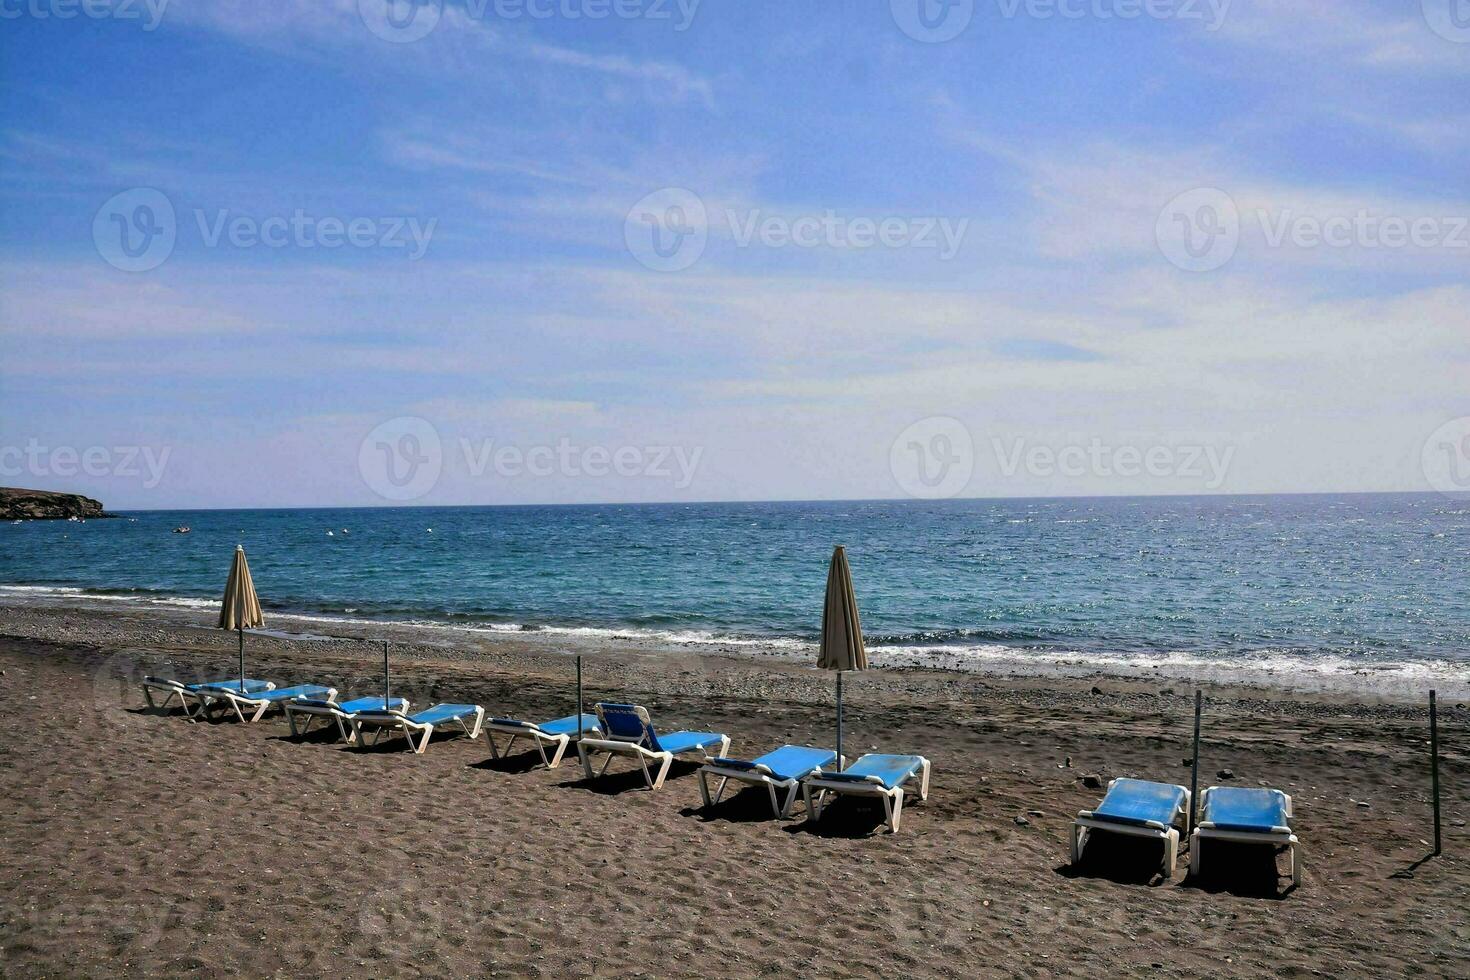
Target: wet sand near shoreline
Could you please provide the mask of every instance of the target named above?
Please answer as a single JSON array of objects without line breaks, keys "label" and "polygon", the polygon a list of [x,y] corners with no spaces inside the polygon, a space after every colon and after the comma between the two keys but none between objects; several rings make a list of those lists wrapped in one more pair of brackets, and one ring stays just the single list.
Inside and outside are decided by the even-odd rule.
[{"label": "wet sand near shoreline", "polygon": [[[296,741],[275,713],[255,725],[197,723],[143,712],[141,674],[223,675],[234,662],[234,638],[205,628],[208,616],[0,607],[0,700],[8,735],[0,745],[0,840],[9,858],[0,888],[0,971],[9,976],[199,972],[218,974],[749,976],[806,969],[833,976],[1095,975],[1099,972],[1279,976],[1470,973],[1466,710],[1449,703],[1441,716],[1446,854],[1429,860],[1427,728],[1420,705],[1219,686],[1207,690],[1200,788],[1229,768],[1235,785],[1270,785],[1293,793],[1307,876],[1299,890],[1265,848],[1220,848],[1201,881],[1151,876],[1159,848],[1100,836],[1082,867],[1066,867],[1069,819],[1102,796],[1080,777],[1129,775],[1188,784],[1192,690],[1176,680],[1011,678],[905,670],[848,677],[847,751],[921,752],[934,762],[931,799],[906,806],[900,835],[881,833],[877,806],[842,802],[819,823],[772,820],[764,794],[747,792],[703,812],[692,765],[676,765],[664,789],[650,794],[630,768],[588,784],[574,763],[552,771],[532,767],[533,752],[495,763],[484,741],[444,736],[416,757],[398,740],[355,751],[316,735]],[[783,743],[832,742],[831,675],[783,662],[609,648],[583,658],[587,698],[643,702],[660,725],[728,731],[734,755],[753,756]],[[490,713],[553,718],[574,708],[572,658],[532,639],[448,647],[402,633],[393,644],[394,691],[422,707],[439,700],[480,702]],[[381,682],[373,643],[249,637],[249,673],[284,683],[327,682],[354,694],[375,694]]]}]

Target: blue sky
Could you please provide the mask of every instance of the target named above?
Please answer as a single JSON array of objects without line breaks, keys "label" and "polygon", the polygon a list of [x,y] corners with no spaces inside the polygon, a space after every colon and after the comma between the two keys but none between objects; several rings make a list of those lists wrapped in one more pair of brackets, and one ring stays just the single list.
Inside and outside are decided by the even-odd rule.
[{"label": "blue sky", "polygon": [[[1470,343],[1470,12],[1461,0],[1367,3],[1356,0],[1062,0],[898,0],[860,4],[564,0],[394,7],[415,41],[387,26],[383,0],[97,2],[90,17],[62,0],[2,0],[0,7],[0,483],[86,491],[117,507],[343,505],[988,495],[1430,489],[1435,446],[1469,446]],[[373,460],[382,450],[433,455],[433,479],[385,486]],[[622,449],[642,454],[618,473],[596,463]],[[563,447],[550,469],[523,464],[540,447]],[[1157,467],[1127,466],[1152,450]]]}]

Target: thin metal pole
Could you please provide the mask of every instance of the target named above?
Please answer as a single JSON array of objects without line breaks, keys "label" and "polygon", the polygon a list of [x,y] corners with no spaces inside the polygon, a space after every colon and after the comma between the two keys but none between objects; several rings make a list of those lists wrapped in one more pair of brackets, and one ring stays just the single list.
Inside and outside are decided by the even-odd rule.
[{"label": "thin metal pole", "polygon": [[577,703],[577,708],[578,724],[577,729],[578,739],[580,740],[583,734],[583,725],[582,721],[584,709],[582,673],[582,658],[580,654],[576,656]]},{"label": "thin metal pole", "polygon": [[245,682],[245,667],[243,637],[243,625],[237,626],[238,646],[239,652],[238,656],[239,662],[239,677],[238,681],[241,694],[244,694],[246,689]]},{"label": "thin metal pole", "polygon": [[1194,727],[1191,769],[1190,797],[1186,825],[1186,840],[1192,832],[1197,804],[1197,793],[1199,762],[1200,732],[1202,703],[1202,692],[1197,688],[1195,699]]},{"label": "thin metal pole", "polygon": [[1441,819],[1438,740],[1437,731],[1437,711],[1436,692],[1432,690],[1429,692],[1431,743],[1431,768],[1434,824],[1434,854],[1439,855],[1442,849],[1441,838]]},{"label": "thin metal pole", "polygon": [[383,708],[385,711],[390,709],[390,684],[389,661],[389,642],[385,639],[383,643],[384,687],[384,697]]},{"label": "thin metal pole", "polygon": [[836,748],[839,769],[843,767],[842,738],[843,696],[843,673],[840,669],[837,673],[836,688]]}]

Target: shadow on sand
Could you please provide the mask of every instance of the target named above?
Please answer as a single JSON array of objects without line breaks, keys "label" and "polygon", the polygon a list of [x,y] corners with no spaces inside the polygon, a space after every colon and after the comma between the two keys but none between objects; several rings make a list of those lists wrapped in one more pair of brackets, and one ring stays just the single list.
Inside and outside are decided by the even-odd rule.
[{"label": "shadow on sand", "polygon": [[1278,848],[1255,844],[1218,840],[1210,840],[1203,843],[1201,874],[1188,876],[1180,886],[1212,893],[1224,892],[1240,897],[1281,900],[1294,890],[1289,871],[1283,876],[1278,869]]},{"label": "shadow on sand", "polygon": [[[584,777],[580,762],[573,764],[576,776],[557,785],[562,788],[576,788],[588,790],[602,795],[613,796],[632,790],[646,790],[647,786],[641,769],[636,767],[624,770],[609,770],[604,774],[589,780]],[[702,763],[675,760],[668,773],[664,785],[665,790],[673,781],[694,774]],[[650,765],[651,770],[656,774],[656,769]]]},{"label": "shadow on sand", "polygon": [[[852,796],[838,796],[822,807],[822,817],[820,821],[814,821],[808,817],[783,828],[787,833],[803,833],[823,838],[836,839],[857,839],[886,834],[885,814],[881,801],[875,798],[864,798]],[[769,802],[766,813],[769,817]]]},{"label": "shadow on sand", "polygon": [[[701,802],[680,811],[681,815],[695,818],[705,823],[722,822],[742,824],[747,823],[774,822],[779,820],[773,812],[768,791],[762,786],[747,786],[737,789],[732,786],[718,804],[705,808]],[[711,780],[711,794],[713,794],[717,780]],[[800,802],[793,808],[793,812],[800,812]]]},{"label": "shadow on sand", "polygon": [[1418,869],[1437,856],[1433,851],[1432,851],[1415,861],[1390,875],[1391,878],[1398,879],[1413,879]]},{"label": "shadow on sand", "polygon": [[1164,843],[1159,840],[1093,829],[1090,833],[1081,860],[1076,864],[1064,864],[1054,869],[1059,875],[1069,878],[1100,878],[1120,884],[1145,885],[1160,885],[1168,882],[1163,873]]},{"label": "shadow on sand", "polygon": [[[507,756],[503,754],[498,757],[490,756],[478,762],[467,764],[468,768],[507,774],[524,774],[543,767],[541,755],[532,748],[526,751]],[[560,767],[565,767],[568,763],[564,758]]]},{"label": "shadow on sand", "polygon": [[[367,754],[376,753],[413,752],[410,741],[401,734],[385,733],[380,741],[375,745],[365,733],[367,744],[363,746],[344,746],[345,750]],[[465,733],[457,730],[436,731],[430,737],[429,747],[447,741],[466,739]]]},{"label": "shadow on sand", "polygon": [[314,728],[304,734],[294,734],[287,733],[269,736],[269,740],[298,744],[333,744],[341,741],[341,735],[335,724],[329,724]]}]

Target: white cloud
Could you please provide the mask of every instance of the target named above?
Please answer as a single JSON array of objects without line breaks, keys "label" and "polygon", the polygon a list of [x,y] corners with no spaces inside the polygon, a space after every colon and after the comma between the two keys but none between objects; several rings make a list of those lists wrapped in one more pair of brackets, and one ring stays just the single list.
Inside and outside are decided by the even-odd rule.
[{"label": "white cloud", "polygon": [[309,60],[322,60],[328,53],[397,70],[461,79],[468,85],[499,69],[522,86],[537,80],[526,76],[526,68],[570,69],[588,76],[633,83],[622,97],[659,104],[699,104],[712,107],[715,98],[709,80],[681,66],[665,61],[586,52],[561,46],[527,41],[516,31],[474,14],[481,6],[445,4],[433,32],[413,43],[391,43],[376,36],[366,27],[355,0],[273,0],[268,4],[245,0],[194,0],[170,6],[166,24],[179,23],[217,33],[242,43]]}]

